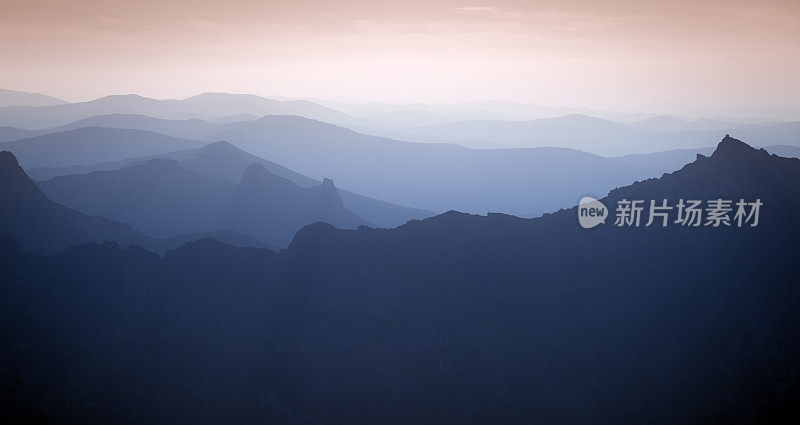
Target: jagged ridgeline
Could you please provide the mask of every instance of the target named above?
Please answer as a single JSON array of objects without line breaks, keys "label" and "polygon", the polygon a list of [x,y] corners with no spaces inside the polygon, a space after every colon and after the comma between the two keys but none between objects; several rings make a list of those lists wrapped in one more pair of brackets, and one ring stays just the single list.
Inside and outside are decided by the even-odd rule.
[{"label": "jagged ridgeline", "polygon": [[[575,208],[528,220],[497,213],[483,216],[451,212],[391,229],[338,229],[322,222],[302,228],[284,251],[236,247],[205,238],[158,255],[137,247],[92,243],[74,246],[51,256],[26,252],[19,247],[43,237],[97,224],[86,217],[68,213],[45,198],[6,152],[2,156],[3,230],[17,233],[0,241],[1,341],[0,414],[11,421],[142,423],[731,423],[772,423],[796,411],[799,378],[800,228],[800,160],[777,157],[726,137],[709,157],[703,156],[676,172],[614,190],[602,202],[609,206],[621,199],[760,199],[763,203],[758,227],[614,227],[610,222],[589,230],[579,227]],[[293,192],[286,182],[257,166],[247,169],[238,190],[261,190],[269,185]],[[332,187],[327,183],[296,196],[330,201]],[[278,206],[259,203],[252,211],[267,211]]]}]

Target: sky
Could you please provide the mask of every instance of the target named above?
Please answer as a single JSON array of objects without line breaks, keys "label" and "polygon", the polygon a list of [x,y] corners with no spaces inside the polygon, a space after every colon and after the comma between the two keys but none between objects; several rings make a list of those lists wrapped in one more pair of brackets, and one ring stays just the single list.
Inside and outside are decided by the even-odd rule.
[{"label": "sky", "polygon": [[132,93],[159,98],[181,98],[208,91],[303,97],[404,102],[450,103],[485,99],[522,101],[554,106],[577,106],[635,111],[688,107],[722,111],[727,107],[754,114],[800,107],[800,3],[796,1],[577,1],[573,0],[543,1],[302,1],[280,2],[240,0],[216,1],[0,0],[0,88],[47,93],[73,102],[107,95]]}]

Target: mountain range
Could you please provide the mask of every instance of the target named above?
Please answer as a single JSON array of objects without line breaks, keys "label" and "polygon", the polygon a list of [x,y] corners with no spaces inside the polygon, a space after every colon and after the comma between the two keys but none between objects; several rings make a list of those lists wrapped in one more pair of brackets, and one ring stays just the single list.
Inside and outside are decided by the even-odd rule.
[{"label": "mountain range", "polygon": [[800,225],[795,216],[800,204],[800,159],[781,158],[726,136],[711,153],[670,174],[618,188],[599,200],[613,212],[621,200],[665,200],[674,207],[679,199],[762,201],[758,226],[660,226],[618,227],[610,221],[590,230],[579,227],[577,206],[529,220],[502,214],[470,215],[453,211],[391,229],[337,229],[321,222],[304,227],[279,255],[268,250],[231,247],[208,238],[190,243],[160,256],[135,247],[91,244],[76,246],[52,256],[24,253],[11,238],[0,238],[0,312],[3,322],[0,351],[7,379],[0,381],[4,410],[20,417],[81,422],[100,416],[115,423],[267,422],[320,424],[335,423],[756,423],[798,419],[800,323],[797,317]]},{"label": "mountain range", "polygon": [[642,170],[576,150],[555,148],[476,150],[448,144],[412,143],[366,135],[341,127],[293,116],[267,116],[255,121],[232,123],[205,137],[206,140],[225,140],[248,152],[267,158],[305,175],[323,175],[331,178],[343,187],[368,196],[399,204],[435,211],[457,210],[469,212],[501,211],[524,216],[530,216],[571,204],[587,191],[601,192],[647,175]]},{"label": "mountain range", "polygon": [[[709,140],[717,139],[728,133],[751,141],[758,146],[765,146],[782,144],[800,146],[800,121],[765,123],[760,125],[725,122],[710,120],[700,120],[689,122],[673,117],[657,117],[631,124],[620,123],[584,115],[568,115],[559,117],[538,119],[527,121],[472,120],[402,129],[404,139],[426,142],[466,143],[471,146],[481,146],[493,148],[499,145],[508,148],[535,147],[547,146],[571,148],[606,156],[649,153],[680,148],[706,148]],[[382,132],[390,137],[392,133]]]},{"label": "mountain range", "polygon": [[[296,116],[266,116],[258,120],[211,125],[202,121],[166,121],[148,117],[111,115],[93,119],[96,125],[107,121],[114,125],[143,125],[143,130],[83,127],[6,143],[0,146],[19,154],[21,163],[29,170],[44,167],[65,167],[131,159],[138,156],[155,156],[174,150],[174,146],[181,145],[193,148],[204,143],[224,140],[245,151],[271,161],[318,182],[327,177],[342,187],[370,198],[429,211],[456,209],[469,212],[499,211],[530,216],[568,205],[587,192],[601,193],[630,181],[651,176],[647,171],[576,150],[551,148],[486,150],[474,150],[455,145],[412,143],[361,134],[345,128]],[[363,218],[376,224],[402,224],[406,217],[421,218],[419,211],[409,210],[396,215],[396,219],[383,219],[383,212],[390,207],[351,197],[344,200]],[[191,133],[201,141],[175,138],[147,133],[148,129],[163,131],[169,128],[172,135]],[[308,182],[281,171],[273,171],[307,187]],[[64,154],[56,157],[48,154],[50,148]],[[51,170],[40,174],[45,176],[63,172]],[[225,168],[239,175],[243,169]],[[370,212],[376,219],[367,218],[365,210]],[[141,155],[130,154],[133,149]]]},{"label": "mountain range", "polygon": [[[102,157],[112,162],[174,151],[179,142],[194,148],[202,143],[223,140],[274,163],[260,160],[273,172],[305,187],[312,185],[305,176],[316,183],[329,176],[343,187],[366,197],[438,212],[454,209],[476,213],[495,211],[524,216],[533,216],[570,205],[586,193],[600,193],[634,180],[656,176],[676,169],[692,159],[695,153],[689,149],[614,157],[610,161],[574,150],[548,148],[476,150],[448,144],[413,143],[362,134],[345,128],[296,116],[267,116],[257,120],[216,123],[200,120],[166,120],[138,115],[113,114],[93,117],[52,130],[58,132],[34,137],[62,147],[71,145],[62,141],[86,133],[114,133],[107,126],[130,132],[130,128],[167,134],[183,141],[139,143],[130,137],[120,137],[136,147],[141,155],[123,154]],[[691,139],[690,145],[704,146],[718,131],[693,131],[668,134],[651,132],[591,117],[574,116],[529,122],[517,122],[515,126],[559,133],[566,144],[604,144],[610,141],[634,140],[640,145],[677,135]],[[343,197],[348,209],[375,225],[388,228],[401,224],[410,217],[421,218],[425,215],[408,210],[386,220],[382,211],[395,211],[388,205],[376,204],[362,197],[356,202],[343,192]],[[733,134],[751,134],[758,145],[771,147],[770,142],[792,140],[798,134],[797,122],[736,129]],[[20,160],[27,169],[78,164],[88,165],[103,162],[69,155],[85,151],[81,148],[52,159],[43,148],[39,156],[57,164],[39,162],[28,165],[29,152],[19,152]],[[227,181],[236,181],[248,164],[241,161],[240,167],[224,167]],[[20,145],[33,146],[28,139],[4,144],[5,148],[16,152]],[[115,146],[104,142],[104,137],[88,134],[81,139],[97,139],[92,145]],[[657,145],[630,149],[645,152],[657,149]],[[143,141],[157,137],[140,132]],[[463,134],[477,136],[480,132],[473,129]],[[697,153],[708,152],[707,148],[693,148]],[[66,172],[51,170],[42,176]],[[276,163],[293,171],[278,170]],[[509,122],[495,122],[499,129]],[[573,128],[572,132],[562,132],[560,128]],[[91,131],[85,125],[101,126]],[[104,151],[92,148],[93,154]],[[561,143],[548,138],[550,144]]]},{"label": "mountain range", "polygon": [[60,105],[68,103],[56,98],[39,93],[31,93],[19,91],[0,89],[0,107],[15,106],[34,107]]},{"label": "mountain range", "polygon": [[[320,185],[323,182],[300,174],[275,163],[245,152],[226,142],[213,142],[203,147],[156,154],[83,166],[55,167],[43,167],[27,169],[27,173],[36,180],[47,180],[58,176],[90,173],[96,171],[111,171],[146,162],[157,158],[174,160],[182,167],[214,180],[238,183],[247,167],[253,164],[260,164],[272,174],[287,179],[304,188]],[[428,211],[392,204],[345,190],[338,189],[345,207],[372,225],[380,227],[395,227],[413,219],[422,219],[434,214]]]},{"label": "mountain range", "polygon": [[321,185],[307,188],[301,188],[291,181],[274,175],[261,164],[253,164],[245,170],[241,182],[237,185],[224,219],[225,226],[235,230],[281,246],[287,246],[299,229],[311,223],[322,222],[341,228],[353,228],[368,224],[364,220],[345,208],[342,200],[331,179],[325,179]]},{"label": "mountain range", "polygon": [[305,225],[322,220],[336,226],[354,228],[367,222],[346,209],[332,181],[327,180],[317,187],[301,188],[290,180],[274,175],[260,164],[253,164],[246,169],[239,184],[213,179],[184,168],[176,160],[156,158],[112,171],[97,171],[86,174],[66,175],[39,182],[38,186],[48,198],[67,207],[89,214],[128,223],[149,236],[164,238],[185,234],[201,234],[220,229],[230,229],[275,246],[287,246],[295,232]]},{"label": "mountain range", "polygon": [[[681,168],[686,164],[692,162],[698,154],[707,156],[713,152],[714,148],[703,148],[699,149],[681,149],[645,154],[633,154],[616,157],[612,157],[612,159],[629,165],[648,169],[653,177],[672,172]],[[788,158],[800,158],[800,147],[781,145],[763,147],[769,153]]]},{"label": "mountain range", "polygon": [[17,140],[35,136],[37,133],[33,131],[12,127],[0,127],[0,142],[5,142]]},{"label": "mountain range", "polygon": [[173,248],[194,240],[211,237],[236,246],[248,246],[277,249],[254,238],[248,237],[227,229],[217,230],[202,233],[182,234],[163,239],[156,239],[145,235],[133,229],[129,224],[100,217],[84,214],[76,210],[67,208],[49,199],[25,173],[12,153],[0,150],[0,197],[3,201],[0,205],[0,233],[12,235],[25,250],[40,252],[54,252],[62,250],[70,246],[88,242],[112,241],[124,246],[135,244],[160,252]]},{"label": "mountain range", "polygon": [[221,93],[206,93],[182,100],[170,99],[161,100],[148,98],[132,94],[126,95],[112,95],[85,102],[58,104],[46,106],[10,106],[0,107],[0,126],[8,126],[36,130],[65,125],[74,121],[110,113],[147,115],[159,118],[180,120],[202,118],[211,119],[240,114],[254,114],[259,116],[270,114],[296,114],[327,121],[346,122],[353,119],[346,114],[308,101],[294,100],[280,101],[252,95],[244,95]]},{"label": "mountain range", "polygon": [[[113,95],[85,102],[39,106],[0,106],[0,127],[19,127],[15,132],[30,130],[39,133],[61,131],[74,122],[89,119],[84,125],[91,125],[92,117],[109,114],[140,115],[173,120],[201,119],[209,125],[253,120],[265,115],[294,115],[342,126],[367,134],[396,139],[424,142],[451,142],[474,148],[563,147],[583,150],[600,155],[623,155],[681,148],[705,148],[706,141],[729,133],[751,140],[760,146],[779,144],[798,145],[798,123],[765,118],[743,119],[688,119],[662,115],[613,113],[582,108],[550,108],[515,102],[474,102],[457,105],[426,105],[420,104],[394,105],[375,103],[354,104],[316,100],[276,100],[248,94],[205,93],[184,99],[152,99],[134,95]],[[124,128],[139,128],[185,138],[198,138],[197,131],[179,134],[137,126]],[[8,131],[0,131],[0,140],[11,140]],[[585,139],[585,134],[594,134],[594,140]]]},{"label": "mountain range", "polygon": [[651,152],[665,149],[665,145],[650,132],[624,124],[583,115],[569,115],[555,118],[545,118],[528,121],[503,121],[471,120],[404,129],[405,133],[414,136],[423,141],[444,141],[457,143],[461,140],[481,140],[500,144],[506,147],[566,147],[599,154],[638,152]]},{"label": "mountain range", "polygon": [[112,161],[151,154],[199,147],[205,144],[197,141],[172,137],[143,130],[131,129],[115,129],[99,127],[86,127],[2,143],[0,143],[0,149],[11,151],[17,156],[20,163],[24,168],[51,167],[65,167],[75,165],[87,165],[102,162]]},{"label": "mountain range", "polygon": [[0,232],[13,234],[25,248],[52,252],[63,249],[68,246],[91,241],[114,240],[146,244],[146,237],[132,229],[129,225],[102,218],[88,216],[57,204],[48,199],[35,184],[24,172],[13,155],[7,151],[1,151],[0,156],[0,195],[3,200],[0,209]]},{"label": "mountain range", "polygon": [[660,115],[658,116],[650,117],[643,120],[631,123],[632,125],[643,129],[667,133],[690,131],[730,130],[740,128],[754,128],[758,125],[729,121],[724,121],[706,118],[692,119],[683,119],[669,115]]}]

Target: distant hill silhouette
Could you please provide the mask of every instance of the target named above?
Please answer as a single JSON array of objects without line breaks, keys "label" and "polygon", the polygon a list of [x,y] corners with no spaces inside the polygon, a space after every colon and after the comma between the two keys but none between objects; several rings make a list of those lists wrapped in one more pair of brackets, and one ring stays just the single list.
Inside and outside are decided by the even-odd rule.
[{"label": "distant hill silhouette", "polygon": [[719,130],[730,130],[738,128],[754,128],[759,126],[751,124],[747,124],[736,122],[716,120],[705,118],[689,120],[669,115],[660,115],[632,123],[633,126],[644,129],[668,133],[673,132]]},{"label": "distant hill silhouette", "polygon": [[96,171],[112,171],[149,161],[153,159],[165,159],[177,161],[182,167],[216,180],[227,181],[235,183],[239,182],[244,171],[250,164],[259,163],[263,165],[274,174],[292,180],[298,185],[306,187],[320,184],[320,182],[311,178],[292,171],[278,164],[256,156],[242,150],[225,141],[220,141],[207,144],[201,147],[168,152],[160,152],[155,154],[87,165],[77,165],[65,167],[41,167],[29,169],[27,173],[37,180],[45,180],[59,176],[75,174],[84,174]]},{"label": "distant hill silhouette", "polygon": [[249,152],[272,160],[304,175],[323,175],[333,178],[339,185],[364,195],[400,204],[436,211],[452,209],[470,212],[500,211],[526,216],[530,216],[572,204],[588,191],[603,192],[631,181],[650,176],[646,171],[580,151],[556,148],[475,150],[448,144],[413,143],[364,135],[348,129],[295,116],[267,116],[259,120],[227,124],[220,127],[220,131],[206,136],[206,140],[225,140]]},{"label": "distant hill silhouette", "polygon": [[445,114],[417,109],[403,109],[394,111],[368,115],[363,118],[369,122],[362,123],[372,125],[378,128],[406,128],[412,126],[416,126],[433,125],[479,118],[479,116],[473,115],[466,113],[453,113]]},{"label": "distant hill silhouette", "polygon": [[461,140],[483,140],[497,143],[510,147],[559,147],[577,149],[602,155],[663,150],[669,146],[647,131],[624,124],[584,115],[576,114],[553,118],[545,118],[527,121],[506,121],[472,120],[404,129],[404,133],[424,137],[424,141],[442,141],[457,142]]},{"label": "distant hill silhouette", "polygon": [[184,168],[176,160],[156,158],[117,170],[62,176],[37,183],[43,192],[50,198],[59,203],[86,213],[128,223],[149,236],[164,238],[186,234],[201,234],[220,229],[231,229],[274,246],[287,246],[296,231],[307,224],[322,221],[341,227],[355,227],[367,223],[345,208],[339,195],[330,180],[316,187],[302,188],[289,180],[273,175],[259,164],[255,164],[246,169],[239,184],[213,179]]},{"label": "distant hill silhouette", "polygon": [[0,211],[0,233],[8,233],[16,237],[24,248],[49,252],[60,250],[72,245],[93,241],[113,240],[131,243],[147,244],[147,238],[126,224],[98,217],[92,217],[62,206],[48,199],[22,169],[13,154],[3,150],[0,154]]},{"label": "distant hill silhouette", "polygon": [[250,94],[210,93],[205,93],[183,100],[198,107],[205,116],[220,117],[242,114],[261,116],[268,115],[296,115],[326,122],[345,123],[356,120],[355,118],[335,109],[329,108],[310,101],[302,100],[279,100],[269,99]]},{"label": "distant hill silhouette", "polygon": [[301,188],[291,181],[273,174],[260,164],[253,164],[246,169],[228,208],[225,220],[225,226],[235,230],[281,246],[287,246],[297,230],[309,224],[321,221],[343,228],[353,228],[368,223],[346,209],[332,181],[326,178],[322,185],[308,188]]},{"label": "distant hill silhouette", "polygon": [[67,102],[57,98],[38,93],[31,93],[19,91],[0,89],[0,108],[5,107],[12,107],[16,106],[27,107],[31,107],[57,105],[66,104]]},{"label": "distant hill silhouette", "polygon": [[[302,187],[320,186],[321,182],[288,169],[280,165],[245,152],[226,142],[214,142],[200,148],[190,149],[84,166],[56,167],[45,167],[29,169],[27,173],[37,180],[47,180],[58,176],[74,174],[84,174],[96,171],[110,171],[145,162],[155,158],[176,160],[182,167],[213,179],[235,183],[239,182],[246,168],[255,163],[262,165],[273,174],[290,180]],[[396,205],[370,198],[349,191],[338,189],[346,208],[373,225],[381,227],[393,227],[403,224],[409,220],[426,218],[434,214],[427,211]]]},{"label": "distant hill silhouette", "polygon": [[[549,148],[518,149],[468,150],[445,144],[414,143],[363,134],[341,127],[294,116],[270,115],[257,120],[214,123],[201,120],[167,120],[131,114],[112,114],[94,117],[68,125],[62,128],[92,124],[146,129],[175,136],[201,139],[210,142],[225,140],[258,156],[266,158],[316,180],[330,176],[342,187],[372,198],[433,211],[456,210],[481,213],[496,211],[524,216],[533,216],[572,204],[588,191],[602,193],[614,187],[676,169],[673,161],[627,161],[623,164],[588,159],[583,153]],[[674,146],[701,148],[725,134],[724,130],[681,131],[667,134],[591,117],[572,114],[564,117],[527,121],[475,121],[446,124],[441,128],[458,130],[456,142],[474,146],[481,134],[492,134],[491,146],[501,146],[508,141],[511,146],[554,145],[584,146],[590,152],[607,143],[631,147],[624,152],[654,152]],[[731,131],[733,135],[753,140],[760,146],[795,143],[800,132],[797,122],[758,125],[746,125]],[[397,220],[377,220],[369,220],[383,226],[397,225]],[[347,206],[355,211],[356,207],[344,195]],[[397,129],[402,138],[414,136]],[[443,141],[437,135],[429,140]],[[611,154],[617,150],[600,149]],[[364,211],[357,211],[359,215],[366,218]],[[550,164],[561,166],[549,169]],[[576,174],[568,170],[582,170]],[[550,184],[530,183],[546,181]]]},{"label": "distant hill silhouette", "polygon": [[86,213],[128,223],[148,235],[161,238],[183,234],[208,232],[221,228],[220,223],[234,191],[234,184],[211,179],[181,167],[175,160],[153,159],[149,161],[118,170],[58,177],[37,183],[45,194],[54,201]]},{"label": "distant hill silhouette", "polygon": [[259,116],[269,114],[294,114],[327,121],[345,122],[351,119],[347,114],[307,101],[281,101],[263,98],[257,96],[220,93],[206,93],[183,100],[168,99],[162,100],[148,98],[133,94],[108,96],[89,101],[49,106],[23,106],[0,108],[0,126],[10,126],[36,130],[65,125],[71,122],[99,115],[116,114],[140,114],[158,118],[182,120],[199,118],[210,119],[238,114],[254,114]]},{"label": "distant hill silhouette", "polygon": [[[187,242],[211,237],[235,246],[251,246],[279,250],[277,247],[240,234],[229,229],[220,229],[202,233],[180,234],[164,239],[158,239],[147,236],[133,229],[129,224],[100,217],[85,214],[52,201],[41,190],[25,173],[16,160],[13,154],[3,150],[0,154],[0,197],[3,201],[0,205],[0,234],[5,233],[10,234],[18,240],[22,248],[28,251],[51,252],[62,250],[69,246],[89,242],[111,241],[124,246],[135,244],[160,252],[177,247]],[[187,221],[197,220],[192,217],[183,217]],[[93,191],[99,188],[91,187]]]},{"label": "distant hill silhouette", "polygon": [[136,114],[145,114],[164,118],[177,119],[200,118],[196,112],[186,110],[186,106],[177,100],[156,100],[132,94],[127,95],[111,95],[89,101],[58,105],[34,107],[9,107],[0,109],[0,125],[7,125],[35,130],[64,125],[74,121],[98,115],[103,115],[111,113]]},{"label": "distant hill silhouette", "polygon": [[245,114],[240,114],[225,116],[214,118],[208,120],[209,122],[221,124],[234,122],[255,120],[259,118],[259,116],[249,113]]},{"label": "distant hill silhouette", "polygon": [[13,127],[0,127],[0,142],[4,142],[16,140],[34,136],[35,132],[29,130],[21,129]]},{"label": "distant hill silhouette", "polygon": [[[295,116],[267,116],[258,120],[219,124],[196,120],[165,120],[141,116],[121,114],[96,117],[71,125],[98,124],[133,126],[200,138],[208,142],[223,140],[317,181],[330,176],[339,186],[369,197],[351,199],[347,193],[342,193],[346,206],[363,218],[381,227],[393,227],[416,215],[413,210],[398,213],[392,218],[386,218],[382,212],[396,213],[390,205],[374,204],[368,198],[372,198],[433,211],[456,210],[481,213],[495,211],[525,216],[533,216],[572,204],[587,192],[600,193],[635,180],[657,176],[664,172],[675,170],[693,158],[692,153],[650,157],[631,156],[622,161],[609,161],[574,150],[547,148],[521,149],[472,150],[446,144],[412,143],[361,134],[345,128]],[[795,140],[798,133],[794,122],[735,129],[733,134],[744,134],[763,145],[782,140]],[[586,121],[619,130],[625,125],[588,117],[574,116],[535,122],[543,131],[550,128],[568,138]],[[716,138],[719,131],[693,131],[664,134],[634,128],[635,144],[666,138],[680,137],[690,145],[701,146]],[[601,143],[606,136],[616,140],[612,133],[592,130],[579,135],[587,143]],[[241,165],[218,168],[225,175],[239,175],[248,164],[240,161]],[[300,181],[305,178],[287,175],[269,166],[272,172],[291,179],[302,186],[311,185]],[[159,149],[146,154],[150,156],[170,151]],[[533,122],[517,122],[514,126],[531,126]],[[72,153],[95,151],[75,149]],[[559,139],[545,138],[554,144]],[[471,138],[479,133],[468,132]],[[30,168],[21,156],[23,165]],[[137,157],[130,155],[116,159]],[[102,162],[89,161],[82,164]]]},{"label": "distant hill silhouette", "polygon": [[800,122],[789,122],[767,123],[760,125],[723,122],[706,119],[686,121],[670,116],[653,117],[638,123],[626,124],[584,115],[574,115],[536,119],[528,121],[472,120],[434,125],[398,129],[405,139],[417,141],[463,143],[474,146],[480,141],[485,141],[489,146],[493,143],[512,148],[549,146],[571,148],[606,156],[648,153],[666,150],[706,147],[707,141],[720,138],[727,133],[753,141],[758,147],[781,144],[800,145]]},{"label": "distant hill silhouette", "polygon": [[220,124],[198,119],[161,119],[139,114],[126,114],[116,113],[88,117],[60,126],[37,130],[40,135],[78,129],[86,127],[96,127],[143,130],[179,138],[193,139],[200,138],[204,135],[218,128]]},{"label": "distant hill silhouette", "polygon": [[55,133],[3,143],[0,143],[0,149],[8,150],[14,153],[24,168],[47,167],[59,167],[75,165],[85,165],[189,148],[203,146],[202,142],[172,137],[141,130],[87,127],[68,131]]},{"label": "distant hill silhouette", "polygon": [[3,321],[0,357],[4,362],[3,417],[85,423],[99,417],[113,423],[399,423],[759,423],[798,420],[800,335],[798,271],[800,159],[780,158],[726,137],[710,157],[702,157],[672,174],[619,188],[601,200],[613,211],[618,199],[760,199],[764,202],[758,227],[659,227],[617,228],[610,222],[590,230],[579,228],[576,207],[528,220],[500,214],[480,216],[451,212],[391,229],[340,230],[320,222],[303,228],[281,254],[252,248],[235,248],[207,238],[170,251],[162,258],[140,249],[92,244],[76,246],[52,256],[23,254],[10,238],[0,238],[0,317]]}]

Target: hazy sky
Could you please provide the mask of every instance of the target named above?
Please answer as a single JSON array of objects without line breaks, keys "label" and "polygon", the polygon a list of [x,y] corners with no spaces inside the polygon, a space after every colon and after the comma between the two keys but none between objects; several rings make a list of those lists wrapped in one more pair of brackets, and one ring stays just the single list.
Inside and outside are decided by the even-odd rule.
[{"label": "hazy sky", "polygon": [[544,104],[629,109],[651,104],[682,103],[693,105],[770,105],[800,107],[800,1],[570,1],[344,1],[182,1],[160,0],[115,1],[89,0],[16,1],[0,0],[0,88],[43,92],[74,101],[115,93],[135,93],[155,97],[183,97],[205,91],[247,92],[265,95],[435,102],[451,102],[481,99],[523,100]]}]

